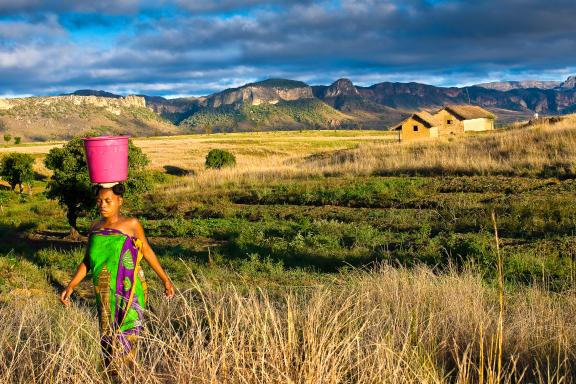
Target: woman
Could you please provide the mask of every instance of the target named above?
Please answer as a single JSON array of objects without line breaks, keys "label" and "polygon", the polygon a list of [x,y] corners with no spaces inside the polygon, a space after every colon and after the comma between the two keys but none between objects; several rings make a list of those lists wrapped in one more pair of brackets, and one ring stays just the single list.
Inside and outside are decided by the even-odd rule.
[{"label": "woman", "polygon": [[137,336],[142,326],[143,313],[146,303],[146,284],[140,262],[143,257],[163,282],[167,299],[174,297],[174,288],[147,241],[142,226],[136,218],[125,217],[120,214],[125,188],[123,184],[117,184],[110,188],[98,185],[96,199],[101,218],[91,225],[86,255],[66,289],[61,293],[60,300],[66,306],[70,306],[70,297],[74,289],[84,278],[89,270],[92,270],[100,327],[102,349],[106,368],[111,368],[115,374],[123,363],[134,367],[137,340]]}]

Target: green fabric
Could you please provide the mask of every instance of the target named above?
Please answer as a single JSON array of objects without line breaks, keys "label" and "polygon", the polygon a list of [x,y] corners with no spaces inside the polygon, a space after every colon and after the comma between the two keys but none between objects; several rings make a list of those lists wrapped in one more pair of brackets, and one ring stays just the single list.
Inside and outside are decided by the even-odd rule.
[{"label": "green fabric", "polygon": [[[96,295],[99,317],[108,316],[110,321],[105,324],[115,325],[116,306],[118,299],[120,308],[124,311],[127,303],[122,297],[117,297],[117,274],[119,268],[124,268],[133,273],[135,267],[130,250],[125,250],[124,254],[121,254],[127,241],[130,248],[136,251],[131,238],[124,234],[107,234],[95,233],[91,235],[88,247],[88,258],[93,280],[94,286],[99,288]],[[124,292],[129,290],[135,284],[133,304],[126,314],[120,327],[120,331],[126,331],[140,326],[142,321],[141,313],[145,309],[146,301],[146,290],[143,284],[143,272],[139,266],[137,274],[133,281],[125,277],[122,282]],[[103,300],[98,291],[104,288],[109,292],[108,300]],[[134,308],[134,304],[138,304],[142,310],[140,314]],[[103,282],[101,278],[108,280]],[[103,284],[108,286],[103,288]]]},{"label": "green fabric", "polygon": [[[110,314],[110,320],[113,324],[116,302],[116,280],[120,253],[127,237],[123,235],[92,235],[89,247],[90,262],[93,274],[93,282],[95,286],[98,285],[100,274],[104,266],[110,275],[109,284],[110,299],[109,302],[109,311],[105,311]],[[98,294],[96,298],[99,309],[103,305]]]}]

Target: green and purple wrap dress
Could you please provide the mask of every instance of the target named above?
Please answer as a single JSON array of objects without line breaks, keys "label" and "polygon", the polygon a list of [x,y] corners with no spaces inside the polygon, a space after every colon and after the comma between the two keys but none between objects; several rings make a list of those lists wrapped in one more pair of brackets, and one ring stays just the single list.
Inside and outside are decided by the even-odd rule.
[{"label": "green and purple wrap dress", "polygon": [[137,340],[137,336],[142,327],[143,321],[143,312],[146,306],[147,294],[147,288],[140,262],[142,258],[142,244],[140,240],[126,234],[119,230],[110,228],[101,228],[90,233],[85,261],[91,270],[95,289],[101,336],[101,344],[106,358],[110,360],[129,358],[135,358]]}]

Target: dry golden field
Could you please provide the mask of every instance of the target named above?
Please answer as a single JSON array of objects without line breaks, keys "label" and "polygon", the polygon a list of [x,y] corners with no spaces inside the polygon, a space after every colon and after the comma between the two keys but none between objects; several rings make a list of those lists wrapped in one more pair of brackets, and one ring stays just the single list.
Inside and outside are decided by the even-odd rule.
[{"label": "dry golden field", "polygon": [[[272,179],[337,174],[359,175],[378,174],[434,175],[451,174],[493,174],[526,175],[560,169],[568,173],[575,171],[573,165],[576,158],[576,115],[568,115],[560,122],[552,124],[545,121],[523,128],[512,128],[463,136],[399,144],[397,132],[369,131],[323,131],[242,133],[142,138],[135,138],[133,142],[149,156],[152,169],[164,171],[167,167],[175,167],[191,175],[181,179],[174,190],[231,182],[268,180]],[[237,157],[237,167],[218,171],[205,170],[204,160],[209,149],[220,148],[231,151]],[[47,144],[43,143],[20,146],[0,146],[0,154],[15,151],[33,154],[39,157],[38,165],[41,169],[40,159],[53,147],[62,143]]]},{"label": "dry golden field", "polygon": [[[163,171],[168,167],[175,167],[189,173],[200,183],[205,181],[211,183],[261,175],[273,176],[299,174],[307,171],[296,160],[314,154],[355,148],[366,143],[375,144],[393,142],[397,142],[397,133],[378,131],[305,131],[301,132],[285,131],[275,132],[238,133],[140,138],[135,138],[134,143],[148,155],[151,161],[150,169]],[[215,174],[205,169],[204,162],[207,153],[214,148],[220,148],[230,150],[237,157],[237,167],[233,170],[224,170]],[[39,173],[50,174],[43,166],[42,159],[52,147],[62,146],[62,141],[54,143],[33,143],[17,146],[0,146],[0,153],[17,152],[32,154],[37,157],[36,166]]]}]

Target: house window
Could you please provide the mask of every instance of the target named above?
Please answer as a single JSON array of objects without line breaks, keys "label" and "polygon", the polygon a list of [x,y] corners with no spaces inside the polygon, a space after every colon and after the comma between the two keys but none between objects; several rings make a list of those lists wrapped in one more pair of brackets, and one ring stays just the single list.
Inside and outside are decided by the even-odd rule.
[{"label": "house window", "polygon": [[418,126],[416,125],[413,126],[413,131],[417,132],[418,130]]},{"label": "house window", "polygon": [[447,120],[447,125],[451,125],[452,124],[452,120],[450,119]]}]

